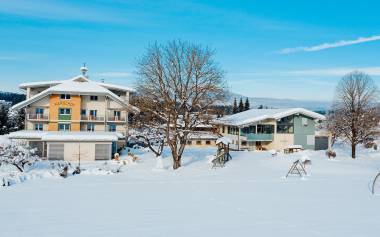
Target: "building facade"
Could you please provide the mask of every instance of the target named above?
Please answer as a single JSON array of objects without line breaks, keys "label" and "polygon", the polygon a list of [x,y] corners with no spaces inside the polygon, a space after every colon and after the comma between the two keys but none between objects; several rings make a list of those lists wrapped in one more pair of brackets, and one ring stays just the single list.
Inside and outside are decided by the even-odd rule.
[{"label": "building facade", "polygon": [[65,144],[67,148],[59,148],[63,154],[58,157],[70,160],[69,148],[73,142],[77,143],[86,142],[82,147],[89,147],[90,153],[95,155],[88,159],[95,159],[96,149],[94,144],[107,143],[110,147],[105,150],[110,151],[106,157],[110,158],[113,153],[125,144],[125,137],[127,133],[128,125],[128,112],[138,112],[138,109],[129,104],[129,99],[130,93],[134,91],[127,87],[91,81],[86,74],[88,68],[82,67],[81,70],[82,74],[71,79],[62,81],[52,81],[25,83],[20,85],[20,89],[25,90],[26,94],[26,100],[13,106],[13,109],[24,109],[25,113],[25,130],[14,134],[10,134],[10,138],[21,139],[26,139],[35,147],[39,148],[39,152],[42,157],[52,158],[53,151],[60,143]]},{"label": "building facade", "polygon": [[291,109],[254,109],[228,116],[222,117],[214,122],[218,127],[219,132],[222,136],[229,137],[232,141],[232,148],[237,149],[262,150],[282,150],[288,147],[294,146],[298,146],[304,149],[310,149],[314,150],[316,148],[315,144],[316,136],[318,136],[316,132],[316,126],[319,121],[325,120],[324,116],[308,110],[300,108],[295,108]]}]

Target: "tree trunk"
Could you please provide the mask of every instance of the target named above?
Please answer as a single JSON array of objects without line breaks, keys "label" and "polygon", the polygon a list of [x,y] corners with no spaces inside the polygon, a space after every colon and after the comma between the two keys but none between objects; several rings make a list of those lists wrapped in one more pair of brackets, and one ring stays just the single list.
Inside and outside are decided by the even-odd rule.
[{"label": "tree trunk", "polygon": [[356,157],[356,144],[352,144],[351,146],[352,154],[352,158],[355,159]]},{"label": "tree trunk", "polygon": [[175,170],[181,167],[181,156],[174,157],[173,155],[173,169]]}]

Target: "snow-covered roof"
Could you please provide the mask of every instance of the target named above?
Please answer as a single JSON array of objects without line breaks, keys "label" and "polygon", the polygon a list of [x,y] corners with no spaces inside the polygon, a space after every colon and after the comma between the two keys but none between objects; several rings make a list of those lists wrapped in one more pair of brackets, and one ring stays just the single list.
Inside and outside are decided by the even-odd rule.
[{"label": "snow-covered roof", "polygon": [[134,90],[133,88],[119,85],[112,84],[101,82],[94,82],[97,83],[99,85],[104,87],[108,89],[120,90],[124,91],[135,92],[135,88]]},{"label": "snow-covered roof", "polygon": [[13,132],[7,135],[10,139],[37,139],[43,141],[116,141],[120,139],[124,138],[123,134],[115,132],[75,132],[45,131],[23,130],[21,131]]},{"label": "snow-covered roof", "polygon": [[21,83],[19,86],[20,89],[25,89],[29,87],[33,88],[34,87],[43,87],[47,86],[47,87],[56,85],[65,82],[62,80],[58,80],[54,81],[39,81],[35,82]]},{"label": "snow-covered roof", "polygon": [[93,82],[89,81],[84,82],[70,81],[66,81],[66,82],[56,85],[47,89],[47,91],[53,92],[56,93],[63,93],[82,94],[105,94],[109,93],[109,90]]},{"label": "snow-covered roof", "polygon": [[[69,81],[75,81],[79,79],[85,80],[89,81],[89,79],[83,75],[79,75],[68,80],[61,80],[45,81],[41,81],[25,83],[20,84],[19,87],[21,89],[25,89],[29,87],[33,88],[34,87],[51,87]],[[120,85],[106,83],[93,81],[92,82],[101,86],[108,89],[112,89],[116,90],[133,92],[136,91],[132,88]]]},{"label": "snow-covered roof", "polygon": [[231,144],[232,144],[232,140],[228,137],[221,137],[217,139],[216,144],[217,144],[221,143],[226,145]]},{"label": "snow-covered roof", "polygon": [[280,119],[291,115],[298,114],[302,114],[306,116],[310,117],[316,120],[324,120],[327,118],[322,115],[306,109],[300,108],[290,108],[286,109],[253,109],[249,110],[239,113],[227,116],[214,120],[214,123],[218,124],[222,124],[236,126],[240,126],[247,125],[258,122],[268,119]]},{"label": "snow-covered roof", "polygon": [[48,95],[53,94],[70,94],[91,95],[104,95],[108,96],[116,102],[132,111],[139,112],[138,108],[135,107],[129,104],[124,101],[118,96],[109,90],[101,86],[97,83],[91,81],[84,77],[79,77],[74,80],[69,80],[59,84],[53,86],[35,95],[28,99],[17,104],[12,107],[14,109],[20,109],[41,99]]},{"label": "snow-covered roof", "polygon": [[210,132],[194,131],[196,132],[192,132],[188,134],[188,138],[190,139],[194,139],[207,140],[205,139],[211,140],[215,140],[219,138],[219,136],[217,134]]}]

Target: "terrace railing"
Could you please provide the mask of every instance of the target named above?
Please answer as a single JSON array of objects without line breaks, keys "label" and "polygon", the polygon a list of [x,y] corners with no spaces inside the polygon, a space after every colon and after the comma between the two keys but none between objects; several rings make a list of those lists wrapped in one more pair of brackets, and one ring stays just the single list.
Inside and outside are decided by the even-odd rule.
[{"label": "terrace railing", "polygon": [[81,115],[81,120],[84,121],[98,121],[100,122],[105,120],[105,118],[104,117],[89,115]]},{"label": "terrace railing", "polygon": [[247,137],[247,140],[250,141],[273,141],[273,138],[274,134],[270,134],[258,133],[254,134],[256,133],[241,133],[241,136],[243,136]]},{"label": "terrace railing", "polygon": [[48,115],[40,114],[27,114],[28,121],[29,120],[37,120],[41,121],[45,120],[49,120],[49,116]]},{"label": "terrace railing", "polygon": [[110,122],[126,122],[126,117],[118,116],[110,116],[106,119]]}]

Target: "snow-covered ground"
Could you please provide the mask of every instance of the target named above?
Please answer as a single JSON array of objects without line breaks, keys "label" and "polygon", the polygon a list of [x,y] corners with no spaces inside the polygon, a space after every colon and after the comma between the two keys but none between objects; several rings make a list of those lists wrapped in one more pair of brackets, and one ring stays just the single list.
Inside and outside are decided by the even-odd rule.
[{"label": "snow-covered ground", "polygon": [[[134,151],[140,159],[137,163],[128,162],[119,173],[109,172],[122,164],[107,162],[87,163],[83,165],[87,170],[82,174],[64,179],[55,174],[41,178],[30,180],[8,187],[0,187],[0,236],[56,236],[195,236],[309,236],[380,236],[380,184],[379,195],[370,195],[370,184],[376,173],[380,171],[380,155],[378,151],[360,149],[358,160],[349,159],[349,149],[341,145],[336,148],[337,156],[336,160],[328,160],[323,152],[307,151],[296,154],[271,156],[270,152],[232,152],[233,159],[223,168],[212,169],[207,156],[216,153],[215,149],[187,149],[184,156],[183,167],[175,171],[170,168],[171,162],[169,158],[163,158],[164,169],[156,169],[156,161],[152,153],[143,151]],[[294,177],[284,178],[293,161],[303,156],[308,156],[312,162],[307,168],[308,176],[304,178]],[[169,157],[169,153],[166,149],[164,157]],[[41,165],[40,172],[48,167]]]}]

